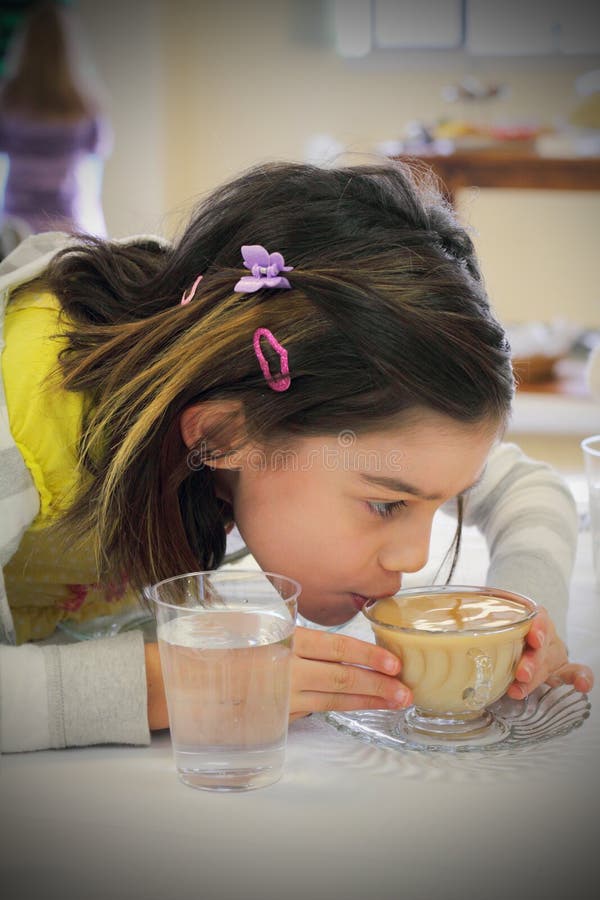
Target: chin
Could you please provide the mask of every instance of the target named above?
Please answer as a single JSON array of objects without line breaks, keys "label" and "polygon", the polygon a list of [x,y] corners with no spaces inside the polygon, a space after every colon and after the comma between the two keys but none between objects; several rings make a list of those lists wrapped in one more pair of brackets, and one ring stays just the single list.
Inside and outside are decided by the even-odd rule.
[{"label": "chin", "polygon": [[351,620],[357,613],[357,609],[350,606],[342,610],[320,609],[314,610],[299,608],[299,615],[311,622],[319,625],[330,626],[341,625]]}]

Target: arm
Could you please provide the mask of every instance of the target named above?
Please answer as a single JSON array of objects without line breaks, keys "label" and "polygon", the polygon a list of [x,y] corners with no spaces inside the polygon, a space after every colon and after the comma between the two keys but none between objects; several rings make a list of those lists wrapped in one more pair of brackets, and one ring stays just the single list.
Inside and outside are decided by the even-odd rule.
[{"label": "arm", "polygon": [[0,646],[0,748],[3,753],[106,743],[149,744],[146,676],[143,637],[141,632],[132,632],[110,638],[65,645],[27,644],[18,647]]},{"label": "arm", "polygon": [[549,465],[529,459],[515,444],[500,444],[491,452],[485,473],[479,485],[467,496],[465,504],[465,524],[477,526],[485,536],[490,552],[490,563],[487,576],[487,584],[526,594],[547,608],[560,635],[565,636],[570,579],[575,557],[578,525],[575,503],[565,482]]},{"label": "arm", "polygon": [[144,648],[147,689],[147,706],[149,727],[151,731],[164,729],[169,727],[168,713],[158,647],[158,643],[146,643]]},{"label": "arm", "polygon": [[586,691],[593,686],[593,675],[588,667],[569,662],[564,640],[569,593],[569,582],[573,567],[577,540],[577,517],[575,503],[565,483],[551,467],[527,458],[515,444],[501,444],[491,452],[484,478],[467,498],[465,523],[478,526],[486,538],[490,551],[490,564],[487,576],[487,584],[526,594],[540,604],[541,608],[527,636],[525,650],[516,670],[515,680],[507,693],[518,700],[545,681],[557,680],[573,684],[577,690]]}]

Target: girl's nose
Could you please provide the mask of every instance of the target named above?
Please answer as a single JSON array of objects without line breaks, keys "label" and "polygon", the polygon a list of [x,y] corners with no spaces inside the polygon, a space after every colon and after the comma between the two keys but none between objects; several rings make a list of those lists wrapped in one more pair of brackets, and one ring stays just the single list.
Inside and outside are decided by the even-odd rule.
[{"label": "girl's nose", "polygon": [[395,534],[391,535],[389,540],[381,550],[379,556],[380,565],[387,571],[410,573],[418,571],[424,567],[428,561],[432,524],[432,516],[426,516],[419,522],[413,520],[412,527],[401,529]]}]

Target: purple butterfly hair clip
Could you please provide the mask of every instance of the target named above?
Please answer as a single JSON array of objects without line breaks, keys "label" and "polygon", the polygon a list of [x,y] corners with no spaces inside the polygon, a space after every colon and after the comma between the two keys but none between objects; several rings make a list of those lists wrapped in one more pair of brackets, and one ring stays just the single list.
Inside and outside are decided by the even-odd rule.
[{"label": "purple butterfly hair clip", "polygon": [[285,265],[285,260],[281,253],[277,252],[269,253],[262,245],[243,245],[241,249],[245,267],[251,271],[251,275],[241,277],[234,287],[234,292],[249,293],[255,292],[262,288],[290,289],[291,285],[287,279],[278,273],[292,271],[294,267]]}]

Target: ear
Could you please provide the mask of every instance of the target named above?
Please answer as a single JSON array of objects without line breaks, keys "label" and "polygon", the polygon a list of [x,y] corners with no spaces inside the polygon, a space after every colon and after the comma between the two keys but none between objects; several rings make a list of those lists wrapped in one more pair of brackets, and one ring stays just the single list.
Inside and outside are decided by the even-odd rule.
[{"label": "ear", "polygon": [[[196,404],[185,409],[180,416],[180,432],[185,445],[190,449],[195,448],[204,440],[210,452],[222,454],[235,449],[243,439],[244,427],[244,419],[240,403],[236,401],[222,400]],[[235,468],[225,455],[224,458],[212,460],[208,465],[212,468]]]}]

